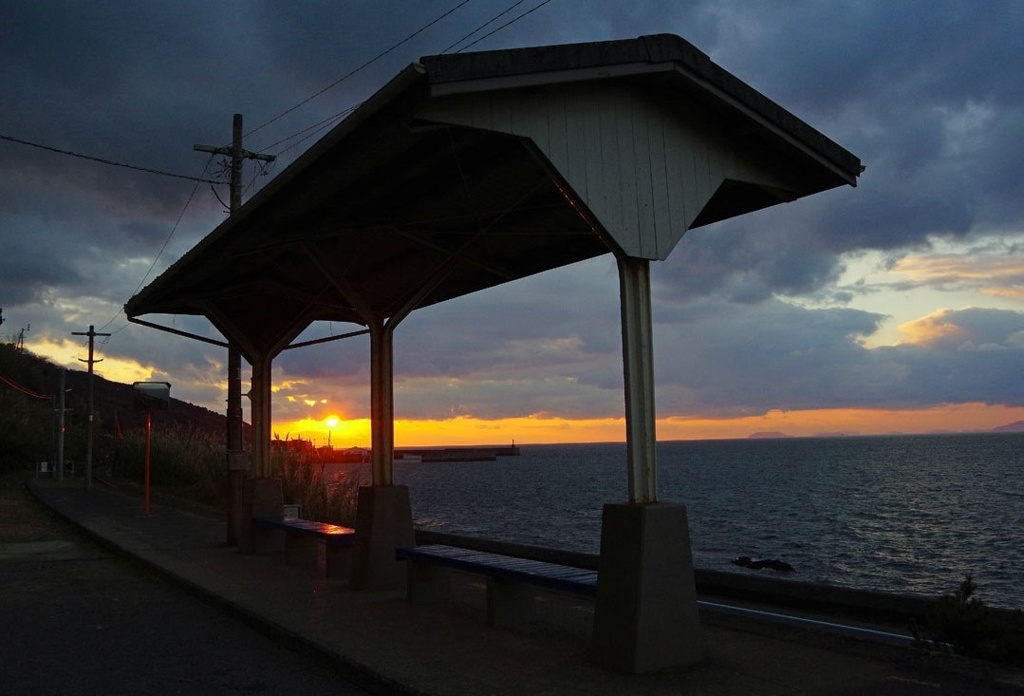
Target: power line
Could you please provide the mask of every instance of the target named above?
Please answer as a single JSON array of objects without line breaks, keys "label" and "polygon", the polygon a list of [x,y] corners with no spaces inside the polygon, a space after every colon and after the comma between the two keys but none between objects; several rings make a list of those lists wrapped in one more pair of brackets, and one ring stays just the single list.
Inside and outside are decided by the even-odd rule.
[{"label": "power line", "polygon": [[[246,134],[247,136],[284,117],[326,92],[365,68],[468,3],[470,0],[465,0],[412,34],[304,100]],[[277,151],[278,156],[304,142],[327,126],[355,110],[361,104],[356,104],[339,113],[301,130],[262,149],[271,150],[283,143],[304,136],[287,147]],[[441,53],[446,53],[456,46],[521,5],[526,0],[518,0],[510,6],[444,49]],[[504,29],[552,1],[544,1],[462,48],[458,52],[470,47]]]},{"label": "power line", "polygon": [[265,148],[268,150],[288,141],[299,137],[299,139],[287,146],[277,151],[277,156],[299,145],[328,127],[332,125],[337,121],[345,117],[359,107],[361,103],[351,106],[340,112],[318,122]]},{"label": "power line", "polygon": [[467,45],[459,49],[459,53],[477,44],[518,21],[528,15],[536,11],[553,0],[544,0],[541,3],[521,14]]},{"label": "power line", "polygon": [[518,1],[490,19],[486,22],[450,45],[439,53],[445,54],[456,46],[483,29],[487,26],[496,21],[526,1],[524,0],[518,0]]},{"label": "power line", "polygon": [[[170,231],[161,246],[147,271],[142,278],[132,295],[137,294],[149,277],[179,227],[184,216],[196,194],[200,184],[208,181],[201,178],[193,178],[196,183]],[[101,327],[101,331],[106,330],[123,312],[123,307]],[[205,174],[216,155],[212,153],[201,171]],[[126,328],[127,324],[114,332],[117,333]],[[108,339],[104,338],[102,343],[106,343]]]},{"label": "power line", "polygon": [[459,4],[449,10],[389,48],[383,51],[304,100],[246,133],[247,137],[293,112],[346,80],[406,43],[424,31],[442,20],[470,2],[470,0],[462,0]]},{"label": "power line", "polygon": [[187,180],[214,184],[221,183],[214,180],[200,179],[186,175],[177,174],[155,169],[132,165],[56,148],[0,134],[0,140],[3,140],[36,148],[59,154],[78,158],[103,164],[136,170],[148,173]]}]

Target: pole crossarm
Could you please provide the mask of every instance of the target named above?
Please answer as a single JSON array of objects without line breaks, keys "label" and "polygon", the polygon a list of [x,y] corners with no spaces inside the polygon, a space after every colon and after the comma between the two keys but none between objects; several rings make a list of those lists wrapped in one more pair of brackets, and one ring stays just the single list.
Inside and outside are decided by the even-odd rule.
[{"label": "pole crossarm", "polygon": [[[234,154],[230,146],[223,146],[219,147],[197,144],[193,145],[194,151],[200,151],[213,154],[228,155]],[[275,160],[276,156],[263,153],[258,153],[243,149],[240,154],[243,158],[271,162]]]}]

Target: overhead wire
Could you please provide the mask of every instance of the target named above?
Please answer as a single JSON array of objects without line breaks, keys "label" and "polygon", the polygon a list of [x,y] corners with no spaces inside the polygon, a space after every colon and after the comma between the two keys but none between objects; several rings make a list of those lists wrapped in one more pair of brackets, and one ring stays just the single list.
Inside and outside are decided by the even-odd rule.
[{"label": "overhead wire", "polygon": [[543,0],[541,3],[514,18],[474,41],[459,49],[458,53],[463,51],[477,44],[534,12],[553,1],[551,0]]},{"label": "overhead wire", "polygon": [[[465,0],[393,46],[374,57],[314,94],[249,132],[247,136],[255,132],[293,112],[346,80],[454,12],[470,1]],[[360,106],[361,102],[265,147],[263,151],[272,151],[281,144],[299,138],[289,145],[275,152],[277,156],[294,148],[349,114]],[[518,0],[511,5],[440,52],[445,53],[468,39],[524,3],[527,0]],[[514,18],[459,50],[459,52],[476,44],[504,29],[552,1],[545,0],[539,4]]]},{"label": "overhead wire", "polygon": [[468,34],[456,41],[440,52],[442,54],[447,53],[456,46],[469,38],[487,26],[491,24],[520,5],[527,0],[518,0],[518,1],[490,19],[482,25],[478,27]]},{"label": "overhead wire", "polygon": [[274,161],[267,162],[263,161],[256,161],[257,170],[250,179],[248,184],[244,187],[243,193],[246,194],[255,188],[257,180],[262,177],[268,176],[273,167]]},{"label": "overhead wire", "polygon": [[472,0],[462,0],[459,4],[444,13],[403,39],[352,70],[304,100],[246,133],[247,137],[286,116],[355,75],[434,25],[469,3]]},{"label": "overhead wire", "polygon": [[[139,292],[153,271],[180,225],[198,190],[200,184],[208,181],[200,178],[195,178],[195,185],[180,212],[172,227],[143,277],[132,294],[132,297]],[[102,331],[112,324],[124,311],[122,306],[118,312],[105,323],[99,330]],[[216,155],[212,153],[204,165],[201,176],[207,172]],[[125,329],[130,324],[126,324],[110,334],[114,335]],[[108,342],[109,335],[100,342],[104,344]]]},{"label": "overhead wire", "polygon": [[212,180],[202,179],[186,175],[178,174],[156,169],[138,166],[83,154],[57,148],[0,134],[0,140],[7,141],[52,152],[58,154],[64,155],[113,166],[121,167],[153,174],[199,182],[200,183],[220,183]]},{"label": "overhead wire", "polygon": [[344,118],[360,106],[362,101],[341,111],[271,145],[266,148],[268,150],[288,141],[297,138],[293,143],[275,152],[276,157],[282,155],[281,154],[298,146]]},{"label": "overhead wire", "polygon": [[[214,185],[224,183],[217,180],[174,173],[152,168],[144,167],[79,153],[0,134],[0,140],[7,141],[67,156],[158,175],[192,181],[196,183],[172,228],[133,294],[138,293],[152,272],[177,230],[201,183]],[[463,0],[456,5],[406,37],[368,60],[317,92],[253,129],[245,135],[251,135],[286,116],[360,72],[466,5],[472,0]],[[300,138],[277,153],[286,152],[312,137],[358,108],[356,104],[267,147],[265,151],[296,138]],[[490,37],[551,2],[551,0],[544,1],[461,48],[458,53]],[[445,53],[521,5],[526,0],[519,0],[442,51]],[[111,325],[123,312],[123,308],[101,327],[101,331]],[[205,175],[214,156],[212,155],[202,170]],[[130,324],[126,323],[111,334],[124,330]],[[247,189],[255,184],[255,176]],[[259,174],[265,173],[265,167]],[[109,335],[102,342],[109,340]]]}]

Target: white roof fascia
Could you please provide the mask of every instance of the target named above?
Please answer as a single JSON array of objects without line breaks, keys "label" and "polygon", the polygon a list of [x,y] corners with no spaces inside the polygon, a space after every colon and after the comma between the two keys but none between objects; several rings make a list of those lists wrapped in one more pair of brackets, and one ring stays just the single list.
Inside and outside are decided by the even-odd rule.
[{"label": "white roof fascia", "polygon": [[675,64],[668,62],[660,63],[639,62],[634,63],[534,73],[450,82],[432,83],[430,89],[431,97],[439,97],[470,93],[519,89],[557,84],[619,78],[656,73],[669,72],[676,69]]}]

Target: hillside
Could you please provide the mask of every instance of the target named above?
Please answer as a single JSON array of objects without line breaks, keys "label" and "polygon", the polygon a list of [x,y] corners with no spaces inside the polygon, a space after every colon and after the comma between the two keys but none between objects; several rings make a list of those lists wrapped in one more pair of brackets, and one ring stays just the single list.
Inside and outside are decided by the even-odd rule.
[{"label": "hillside", "polygon": [[[134,392],[132,385],[109,381],[94,374],[94,410],[103,418],[99,421],[109,427],[103,429],[110,434],[115,434],[114,429],[118,425],[122,428],[141,427],[145,421],[145,413],[133,408]],[[226,415],[173,398],[173,385],[170,405],[167,411],[154,411],[152,415],[154,427],[158,424],[175,424],[218,433],[226,433]],[[88,372],[78,370],[68,370],[66,377],[66,388],[70,389],[69,400],[75,410],[87,411],[88,384]],[[52,367],[54,385],[58,379],[56,367]]]},{"label": "hillside", "polygon": [[[19,468],[52,458],[55,427],[55,397],[59,388],[59,367],[28,352],[22,352],[7,344],[0,344],[0,469]],[[134,391],[131,385],[114,382],[94,375],[94,437],[97,449],[102,449],[102,443],[144,425],[146,415],[133,407]],[[80,458],[86,429],[88,408],[89,376],[86,371],[70,369],[66,373],[66,455],[73,459]],[[172,397],[168,410],[153,412],[153,428],[179,427],[207,432],[218,438],[226,434],[226,416]]]}]

